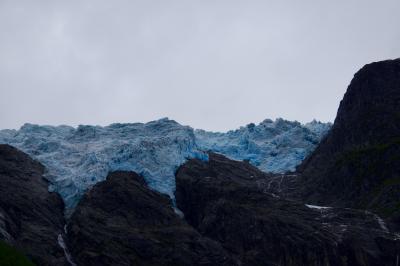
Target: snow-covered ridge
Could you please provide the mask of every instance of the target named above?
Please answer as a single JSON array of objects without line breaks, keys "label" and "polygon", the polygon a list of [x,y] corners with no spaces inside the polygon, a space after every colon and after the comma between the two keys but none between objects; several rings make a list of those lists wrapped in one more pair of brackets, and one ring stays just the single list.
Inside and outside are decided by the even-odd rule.
[{"label": "snow-covered ridge", "polygon": [[258,125],[251,124],[234,131],[223,133],[214,133],[201,130],[194,130],[190,127],[181,125],[174,121],[165,118],[147,123],[115,124],[106,127],[94,126],[80,126],[76,128],[68,126],[42,126],[26,124],[18,130],[0,130],[0,143],[6,143],[19,148],[44,164],[48,171],[46,175],[50,183],[49,190],[58,192],[64,200],[67,208],[73,208],[85,191],[96,183],[105,179],[109,171],[126,170],[134,171],[144,176],[150,187],[172,197],[175,189],[175,180],[174,175],[177,168],[189,158],[209,159],[204,151],[210,150],[221,153],[233,159],[240,160],[247,160],[264,171],[277,172],[291,171],[312,151],[329,129],[331,125],[314,121],[305,125],[280,119],[274,121],[266,120]]}]

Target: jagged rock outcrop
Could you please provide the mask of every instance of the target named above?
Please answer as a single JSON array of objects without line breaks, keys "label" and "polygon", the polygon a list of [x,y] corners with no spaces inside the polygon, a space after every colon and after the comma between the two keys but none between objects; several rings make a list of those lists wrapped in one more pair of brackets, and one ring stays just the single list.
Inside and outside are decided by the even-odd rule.
[{"label": "jagged rock outcrop", "polygon": [[22,152],[8,145],[0,145],[0,239],[22,251],[26,255],[37,265],[65,265],[64,251],[58,244],[58,236],[63,230],[64,221],[63,210],[64,206],[61,198],[55,193],[48,193],[48,184],[43,178],[44,167],[39,162],[35,161]]},{"label": "jagged rock outcrop", "polygon": [[83,265],[219,265],[237,265],[217,242],[202,236],[175,213],[170,200],[167,196],[149,189],[146,185],[143,178],[132,172],[118,172],[110,173],[105,181],[98,183],[85,195],[71,218],[68,228],[69,246],[75,262],[78,266]]},{"label": "jagged rock outcrop", "polygon": [[359,210],[332,208],[323,208],[286,200],[268,192],[268,184],[272,180],[271,176],[262,173],[248,163],[230,160],[220,155],[210,154],[209,163],[193,159],[178,169],[176,176],[177,187],[176,194],[177,206],[184,212],[186,220],[202,234],[219,242],[244,265],[394,265],[400,253],[399,244],[396,235],[389,232],[382,220],[374,214]]},{"label": "jagged rock outcrop", "polygon": [[368,64],[355,74],[339,107],[336,119],[332,128],[326,137],[312,154],[302,164],[298,169],[302,177],[297,180],[301,198],[311,203],[333,206],[339,206],[370,209],[385,217],[395,217],[400,215],[400,59]]}]

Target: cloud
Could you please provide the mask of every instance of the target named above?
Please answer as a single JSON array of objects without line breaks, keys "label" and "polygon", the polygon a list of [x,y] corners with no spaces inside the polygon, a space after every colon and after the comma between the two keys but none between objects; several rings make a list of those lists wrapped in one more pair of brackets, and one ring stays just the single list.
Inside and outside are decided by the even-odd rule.
[{"label": "cloud", "polygon": [[399,15],[400,2],[396,1],[250,1],[37,1],[3,1],[0,5],[0,128],[16,128],[26,122],[45,124],[109,124],[115,122],[134,122],[151,120],[166,116],[193,127],[222,131],[267,118],[283,117],[305,122],[315,118],[325,121],[333,121],[339,103],[353,74],[363,65],[370,62],[400,56]]}]

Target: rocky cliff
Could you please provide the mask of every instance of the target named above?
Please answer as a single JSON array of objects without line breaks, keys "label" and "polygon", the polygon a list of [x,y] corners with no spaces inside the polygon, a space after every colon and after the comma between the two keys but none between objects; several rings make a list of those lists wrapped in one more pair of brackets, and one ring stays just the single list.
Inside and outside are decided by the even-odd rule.
[{"label": "rocky cliff", "polygon": [[208,163],[197,160],[191,160],[179,169],[176,176],[177,188],[176,193],[177,205],[183,212],[187,221],[203,235],[217,241],[244,265],[395,265],[397,258],[400,253],[398,236],[387,229],[383,221],[375,214],[361,210],[322,207],[309,205],[299,202],[287,200],[268,192],[270,182],[274,179],[245,162],[233,161],[219,155],[211,154]]},{"label": "rocky cliff", "polygon": [[30,158],[29,156],[8,145],[0,145],[0,239],[22,251],[26,255],[37,265],[65,265],[64,251],[58,244],[59,235],[63,232],[64,221],[63,210],[64,206],[60,197],[55,193],[49,193],[47,190],[48,184],[43,178],[44,167],[39,163]]},{"label": "rocky cliff", "polygon": [[301,198],[311,203],[333,206],[338,206],[371,209],[386,217],[394,217],[399,215],[400,207],[400,59],[368,64],[356,73],[340,104],[335,122],[329,133],[312,154],[303,162],[299,168],[301,175],[297,183],[301,194]]},{"label": "rocky cliff", "polygon": [[203,236],[181,219],[174,210],[170,199],[166,196],[148,188],[143,178],[132,172],[119,172],[110,173],[106,180],[95,185],[92,190],[87,193],[79,204],[71,219],[68,228],[69,245],[75,262],[79,265],[194,265],[237,265],[219,243]]}]

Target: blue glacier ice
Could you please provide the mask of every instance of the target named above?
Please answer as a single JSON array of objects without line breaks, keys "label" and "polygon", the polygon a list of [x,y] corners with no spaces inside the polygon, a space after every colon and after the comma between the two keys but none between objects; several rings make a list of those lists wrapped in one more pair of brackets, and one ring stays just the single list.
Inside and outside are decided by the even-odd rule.
[{"label": "blue glacier ice", "polygon": [[175,189],[175,179],[174,175],[178,167],[191,158],[208,159],[206,151],[214,151],[236,160],[247,160],[264,171],[275,172],[292,171],[315,147],[330,128],[330,124],[321,123],[316,121],[303,125],[297,122],[292,122],[281,119],[264,121],[258,125],[250,124],[233,131],[222,133],[208,132],[181,125],[175,121],[165,118],[155,121],[143,123],[112,124],[106,127],[82,125],[76,128],[68,126],[42,126],[30,124],[25,124],[18,130],[0,130],[0,143],[6,143],[21,149],[46,166],[46,177],[49,181],[49,190],[59,193],[64,200],[67,209],[73,209],[85,191],[98,182],[104,180],[110,171],[119,170],[125,170],[134,171],[144,176],[150,187],[172,197]]},{"label": "blue glacier ice", "polygon": [[223,154],[232,159],[239,160],[247,160],[252,164],[262,170],[268,172],[279,173],[289,171],[294,171],[297,165],[309,154],[313,151],[316,146],[326,134],[331,127],[331,123],[324,123],[313,121],[304,125],[296,121],[293,122],[281,119],[272,120],[267,119],[257,125],[251,124],[244,127],[224,133],[217,133],[200,130],[195,130],[196,141],[197,145],[203,150],[208,150]]}]

